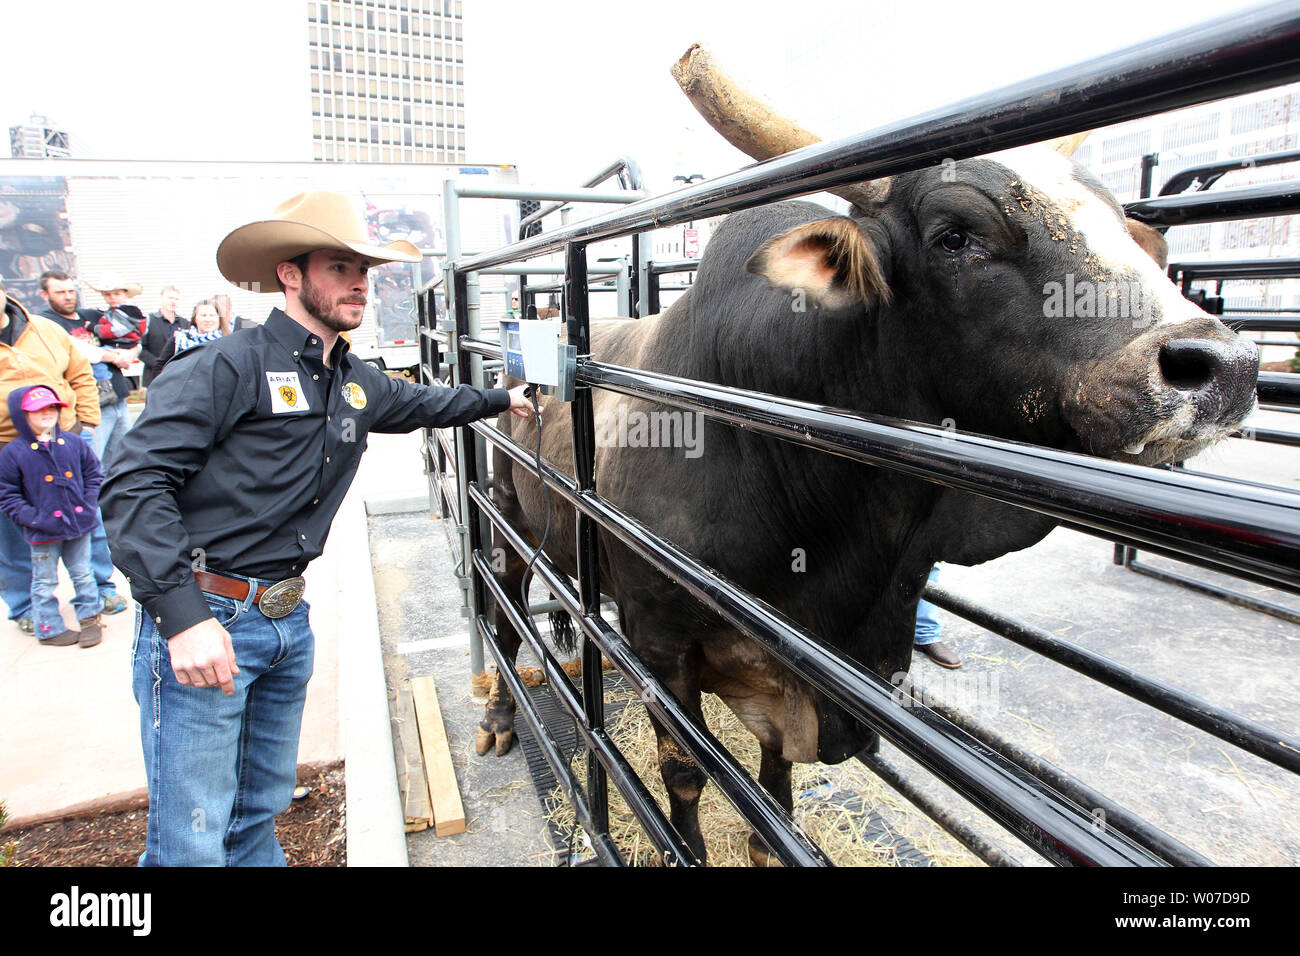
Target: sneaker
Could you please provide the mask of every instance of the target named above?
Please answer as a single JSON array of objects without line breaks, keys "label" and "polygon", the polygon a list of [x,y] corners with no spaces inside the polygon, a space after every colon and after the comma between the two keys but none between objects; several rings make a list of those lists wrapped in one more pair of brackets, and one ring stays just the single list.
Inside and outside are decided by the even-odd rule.
[{"label": "sneaker", "polygon": [[80,632],[78,643],[83,648],[92,647],[101,642],[100,615],[95,615],[89,618],[79,620]]},{"label": "sneaker", "polygon": [[127,606],[127,602],[121,597],[114,593],[103,595],[103,606],[102,613],[107,614],[113,614],[123,611]]},{"label": "sneaker", "polygon": [[70,630],[66,630],[60,634],[38,641],[44,646],[69,646],[78,644],[80,636],[77,631]]},{"label": "sneaker", "polygon": [[30,635],[34,635],[34,621],[32,616],[25,616],[18,619],[17,623],[22,633]]}]

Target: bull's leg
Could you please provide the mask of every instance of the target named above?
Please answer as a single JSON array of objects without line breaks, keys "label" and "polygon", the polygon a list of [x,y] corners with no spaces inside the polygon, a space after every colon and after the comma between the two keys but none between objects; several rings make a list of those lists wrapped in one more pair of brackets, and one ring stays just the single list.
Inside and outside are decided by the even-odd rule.
[{"label": "bull's leg", "polygon": [[[781,756],[780,752],[765,745],[761,745],[761,756],[759,776],[759,782],[763,787],[787,812],[792,814],[792,763]],[[748,852],[752,865],[759,867],[772,867],[781,865],[779,860],[756,834],[751,833],[748,842]]]},{"label": "bull's leg", "polygon": [[[670,821],[702,865],[707,861],[707,854],[698,819],[698,802],[707,779],[704,773],[670,733],[652,718],[651,721],[657,736],[659,766],[669,799]],[[693,709],[703,725],[697,693]]]},{"label": "bull's leg", "polygon": [[[490,693],[484,716],[476,735],[475,748],[478,755],[485,755],[494,744],[497,756],[504,756],[510,749],[514,740],[514,722],[516,711],[516,703],[506,681],[498,674]],[[505,571],[498,576],[508,595],[518,595],[527,564],[513,548],[503,542],[493,542],[505,556]],[[507,658],[507,666],[512,666],[522,639],[502,608],[497,606],[494,613],[494,624],[499,642]]]}]

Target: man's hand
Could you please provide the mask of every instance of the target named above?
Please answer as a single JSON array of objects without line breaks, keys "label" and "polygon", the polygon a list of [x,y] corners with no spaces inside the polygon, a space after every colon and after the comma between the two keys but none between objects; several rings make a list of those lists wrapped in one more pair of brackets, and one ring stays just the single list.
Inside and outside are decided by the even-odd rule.
[{"label": "man's hand", "polygon": [[[525,419],[532,419],[534,412],[532,400],[523,394],[527,386],[521,385],[509,390],[511,401],[509,411],[518,416]],[[541,411],[539,404],[538,411],[539,416]]]},{"label": "man's hand", "polygon": [[107,360],[115,365],[120,369],[124,370],[128,368],[134,360],[132,350],[114,349],[111,356]]},{"label": "man's hand", "polygon": [[239,673],[229,633],[213,618],[209,618],[171,637],[169,643],[172,668],[178,682],[183,685],[202,688],[220,686],[224,694],[231,697],[234,688],[232,675]]}]

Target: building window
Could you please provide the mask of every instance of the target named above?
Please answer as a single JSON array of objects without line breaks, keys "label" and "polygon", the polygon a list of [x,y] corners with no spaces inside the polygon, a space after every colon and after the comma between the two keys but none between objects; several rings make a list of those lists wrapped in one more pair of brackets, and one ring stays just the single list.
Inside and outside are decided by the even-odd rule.
[{"label": "building window", "polygon": [[1162,149],[1167,150],[1214,141],[1219,137],[1220,114],[1216,113],[1194,120],[1170,125],[1165,127],[1162,134]]},{"label": "building window", "polygon": [[1135,167],[1102,174],[1101,179],[1104,185],[1115,195],[1116,199],[1123,201],[1136,196],[1138,185],[1138,173]]},{"label": "building window", "polygon": [[1230,130],[1232,134],[1245,133],[1288,123],[1300,113],[1300,100],[1295,93],[1273,97],[1234,108],[1231,115]]}]

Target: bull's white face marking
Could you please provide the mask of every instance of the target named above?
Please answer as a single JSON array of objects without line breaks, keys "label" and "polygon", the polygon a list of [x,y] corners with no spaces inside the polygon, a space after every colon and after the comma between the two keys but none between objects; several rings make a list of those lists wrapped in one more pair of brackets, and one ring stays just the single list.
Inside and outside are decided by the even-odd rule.
[{"label": "bull's white face marking", "polygon": [[[1070,159],[1046,147],[1028,146],[991,154],[985,157],[1007,168],[1015,180],[1046,198],[1056,208],[1039,211],[1048,221],[1054,240],[1068,241],[1068,232],[1081,236],[1079,278],[1097,281],[1135,273],[1142,284],[1143,301],[1159,303],[1159,324],[1177,323],[1201,315],[1200,311],[1185,299],[1159,266],[1135,241],[1115,209],[1074,176],[1074,165]],[[1155,325],[1158,317],[1152,315],[1146,318]]]}]

